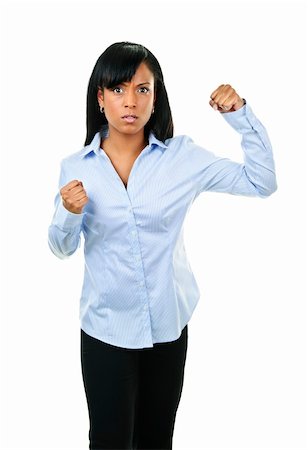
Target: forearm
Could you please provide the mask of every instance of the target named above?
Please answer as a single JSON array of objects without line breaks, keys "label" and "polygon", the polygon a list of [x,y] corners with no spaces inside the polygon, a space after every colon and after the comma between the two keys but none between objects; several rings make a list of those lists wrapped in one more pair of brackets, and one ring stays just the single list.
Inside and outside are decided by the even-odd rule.
[{"label": "forearm", "polygon": [[64,259],[73,254],[80,245],[80,234],[82,226],[82,219],[84,214],[76,214],[66,210],[59,195],[57,195],[56,208],[52,221],[48,229],[48,243],[51,250],[59,259]]},{"label": "forearm", "polygon": [[238,181],[233,185],[232,194],[243,194],[243,188],[245,184],[252,184],[262,198],[270,195],[277,190],[277,183],[272,148],[266,129],[252,111],[249,105],[247,104],[240,109],[234,112],[224,113],[223,116],[228,123],[238,132],[242,135],[241,145],[243,149],[244,164],[242,166],[242,171]]}]

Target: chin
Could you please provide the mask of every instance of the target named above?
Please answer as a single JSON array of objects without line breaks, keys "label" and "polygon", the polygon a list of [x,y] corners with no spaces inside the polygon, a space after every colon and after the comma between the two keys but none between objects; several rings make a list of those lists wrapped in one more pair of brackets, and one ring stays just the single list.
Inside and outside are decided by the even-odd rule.
[{"label": "chin", "polygon": [[139,132],[144,129],[145,124],[140,125],[139,123],[138,127],[136,124],[123,124],[120,129],[119,131],[123,133],[130,134],[135,134]]}]

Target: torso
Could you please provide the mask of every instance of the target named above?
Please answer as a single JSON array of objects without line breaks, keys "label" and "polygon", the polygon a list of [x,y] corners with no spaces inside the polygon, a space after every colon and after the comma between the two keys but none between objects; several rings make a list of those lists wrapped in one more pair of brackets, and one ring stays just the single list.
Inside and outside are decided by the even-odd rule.
[{"label": "torso", "polygon": [[115,160],[114,157],[111,161],[114,167],[121,179],[125,187],[126,188],[127,188],[127,184],[130,172],[136,158],[135,156],[135,158],[131,158],[126,161],[127,160]]},{"label": "torso", "polygon": [[125,187],[126,188],[127,188],[127,184],[130,172],[135,161],[139,154],[139,153],[133,156],[130,156],[126,158],[117,158],[109,153],[104,149],[105,152],[108,156],[112,164],[122,181]]},{"label": "torso", "polygon": [[101,142],[101,147],[105,152],[108,156],[112,164],[122,181],[126,189],[127,189],[127,184],[129,176],[130,173],[133,165],[136,159],[141,152],[135,152],[137,153],[133,155],[129,155],[126,157],[122,157],[120,158],[113,155],[108,149],[106,151],[106,145],[104,145],[104,149]]}]

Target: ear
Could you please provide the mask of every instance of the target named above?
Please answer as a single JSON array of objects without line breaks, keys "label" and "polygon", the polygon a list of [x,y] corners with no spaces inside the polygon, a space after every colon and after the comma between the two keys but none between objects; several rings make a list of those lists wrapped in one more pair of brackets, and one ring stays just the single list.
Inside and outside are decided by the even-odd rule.
[{"label": "ear", "polygon": [[97,97],[98,102],[100,107],[104,107],[104,103],[103,90],[100,88],[98,88]]}]

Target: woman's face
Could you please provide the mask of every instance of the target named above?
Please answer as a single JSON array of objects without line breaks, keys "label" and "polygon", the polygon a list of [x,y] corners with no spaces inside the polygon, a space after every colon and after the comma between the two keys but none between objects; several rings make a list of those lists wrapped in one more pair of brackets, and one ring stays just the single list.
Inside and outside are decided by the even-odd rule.
[{"label": "woman's face", "polygon": [[[145,63],[141,63],[135,73],[130,82],[124,82],[117,85],[110,89],[104,88],[103,94],[100,88],[97,95],[100,107],[104,106],[104,112],[109,125],[109,131],[112,128],[120,133],[132,135],[141,131],[149,120],[151,116],[155,100],[154,91],[154,76]],[[129,118],[125,119],[124,116],[134,115],[137,119]]]}]

